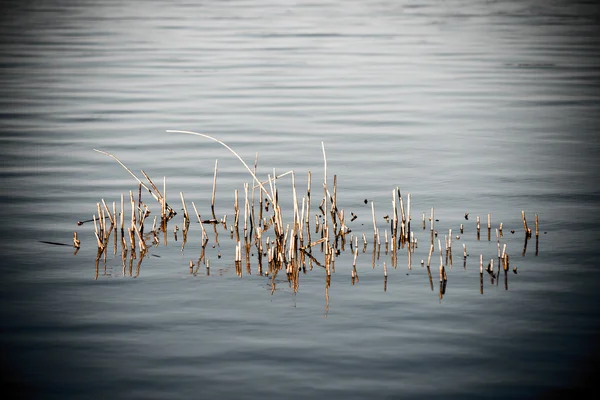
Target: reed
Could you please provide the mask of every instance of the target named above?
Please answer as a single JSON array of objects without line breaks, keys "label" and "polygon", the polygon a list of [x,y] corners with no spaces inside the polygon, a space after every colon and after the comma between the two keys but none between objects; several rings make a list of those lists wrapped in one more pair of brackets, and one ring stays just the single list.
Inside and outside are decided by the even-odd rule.
[{"label": "reed", "polygon": [[216,188],[217,177],[218,167],[218,159],[216,159],[215,162],[214,172],[213,179],[213,184],[211,202],[211,207],[212,215],[216,220],[215,212],[215,208]]},{"label": "reed", "polygon": [[[246,274],[251,274],[251,259],[254,255],[251,247],[255,247],[258,275],[263,275],[263,257],[265,258],[264,275],[271,279],[271,291],[275,290],[275,277],[280,270],[284,270],[291,288],[298,292],[301,271],[306,274],[306,261],[312,271],[313,264],[322,267],[326,272],[327,292],[335,269],[336,259],[345,249],[345,243],[349,236],[349,246],[353,260],[351,274],[353,283],[358,283],[357,263],[359,236],[363,239],[363,253],[367,251],[368,242],[365,232],[360,232],[360,226],[352,225],[353,230],[347,226],[338,188],[338,176],[334,174],[331,187],[328,182],[327,160],[324,143],[322,142],[324,176],[323,185],[323,197],[319,209],[315,214],[311,210],[311,171],[307,176],[306,196],[298,196],[294,170],[278,175],[274,169],[265,182],[259,181],[257,174],[258,153],[252,170],[229,146],[210,136],[188,131],[170,131],[205,137],[224,146],[241,161],[253,178],[251,192],[249,183],[244,183],[243,239],[239,231],[242,220],[238,190],[234,191],[235,197],[233,206],[234,220],[230,226],[231,238],[235,244],[235,254],[233,258],[237,275],[241,277],[244,259]],[[121,229],[123,272],[128,258],[132,276],[132,260],[138,257],[136,275],[150,245],[159,246],[157,235],[162,229],[166,241],[167,224],[175,213],[167,204],[166,176],[160,191],[143,171],[149,185],[143,183],[115,157],[107,153],[98,151],[114,158],[138,181],[137,203],[130,190],[131,225],[127,230],[129,247],[125,239],[124,212],[124,196],[121,194],[121,212],[117,214],[115,201],[111,210],[104,199],[96,204],[96,214],[92,218],[98,246],[98,264],[102,256],[107,257],[106,247],[111,233],[119,224]],[[408,192],[404,198],[399,188],[392,190],[392,215],[383,217],[391,230],[384,229],[385,252],[391,258],[383,261],[384,277],[384,290],[387,290],[388,260],[396,270],[398,255],[406,248],[408,269],[412,270],[412,258],[418,247],[418,232],[411,230],[412,195]],[[227,213],[220,222],[215,215],[218,160],[215,160],[211,201],[212,219],[203,220],[194,202],[191,201],[201,229],[201,254],[196,264],[190,261],[190,270],[195,276],[200,265],[204,262],[209,276],[208,257],[213,250],[221,258],[220,250],[205,249],[209,241],[205,226],[206,222],[212,224],[215,231],[215,242],[211,248],[219,246],[217,226],[221,223],[227,232]],[[438,238],[440,261],[440,300],[445,293],[447,280],[453,264],[452,257],[453,228],[449,228],[445,240],[446,257],[445,263],[440,239],[435,228],[435,211],[430,207],[430,246],[427,261],[427,271],[432,291],[431,260],[434,249],[434,238]],[[496,230],[498,259],[498,276],[494,271],[494,262],[492,258],[487,269],[492,279],[499,278],[500,268],[505,270],[505,289],[507,285],[508,256],[505,243],[501,252],[502,222]],[[143,187],[157,200],[160,206],[161,225],[157,228],[157,215],[155,215],[151,233],[144,235],[145,220],[150,214],[150,208],[142,202],[141,193]],[[375,213],[374,200],[370,200],[373,228],[372,269],[380,258],[382,240]],[[280,201],[281,178],[291,176],[292,210],[288,219],[284,218],[282,207],[286,202]],[[181,250],[184,250],[190,218],[183,192],[179,191],[183,209],[182,242]],[[259,216],[255,218],[255,189],[259,189]],[[522,211],[526,236],[524,250],[531,233]],[[491,241],[491,213],[487,213],[488,241]],[[463,243],[463,265],[466,270],[467,244]],[[315,238],[311,238],[311,218],[314,214]],[[426,211],[421,214],[422,229],[426,230]],[[480,237],[480,218],[477,216],[477,241]],[[79,239],[74,232],[73,245],[78,248]],[[539,234],[538,218],[536,214],[536,241]],[[176,242],[179,228],[176,224],[173,230]],[[480,260],[480,279],[483,271],[482,254]],[[350,223],[359,217],[352,211]],[[464,226],[460,223],[460,233],[464,233]],[[117,234],[115,234],[115,255],[117,246]],[[479,285],[483,294],[482,279]],[[426,266],[423,258],[420,266]],[[272,239],[267,236],[270,230]]]}]

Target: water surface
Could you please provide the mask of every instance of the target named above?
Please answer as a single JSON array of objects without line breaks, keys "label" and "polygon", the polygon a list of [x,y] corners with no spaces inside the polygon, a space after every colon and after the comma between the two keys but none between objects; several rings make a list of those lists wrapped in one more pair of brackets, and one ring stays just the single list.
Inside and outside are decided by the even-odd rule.
[{"label": "water surface", "polygon": [[[500,1],[395,2],[391,1],[301,2],[236,1],[202,2],[130,2],[107,1],[14,2],[2,18],[0,33],[2,228],[2,379],[36,398],[408,398],[526,398],[574,392],[591,382],[591,365],[597,361],[598,297],[594,282],[598,231],[598,82],[598,10],[592,3]],[[109,204],[137,189],[136,182],[114,160],[93,151],[95,147],[113,153],[135,172],[143,169],[158,183],[166,175],[169,195],[178,208],[180,191],[209,216],[215,158],[219,160],[216,213],[232,217],[234,192],[252,179],[236,158],[214,142],[182,134],[166,133],[167,129],[195,130],[220,138],[252,165],[257,152],[259,176],[294,170],[299,194],[305,195],[308,170],[313,177],[313,214],[317,209],[323,177],[322,141],[326,150],[329,185],[337,174],[338,204],[359,217],[351,226],[355,233],[372,236],[371,200],[375,205],[378,228],[385,230],[394,188],[411,194],[413,226],[419,242],[409,271],[405,250],[400,252],[398,269],[391,269],[390,256],[382,253],[372,269],[371,248],[358,256],[359,284],[350,285],[351,254],[339,256],[326,303],[324,272],[318,267],[301,276],[300,290],[295,294],[281,274],[273,295],[269,279],[256,273],[235,276],[233,242],[223,230],[220,250],[208,248],[212,274],[189,275],[189,261],[199,257],[201,237],[196,223],[183,252],[169,230],[168,245],[153,248],[135,278],[122,270],[120,257],[107,258],[95,280],[93,226],[75,223],[92,217],[101,198]],[[442,235],[464,224],[445,296],[440,302],[437,277],[438,258],[434,257],[434,291],[418,262],[427,258],[429,234],[420,227],[421,215],[435,206],[436,228]],[[475,219],[479,215],[485,228],[489,212],[495,229],[503,221],[506,247],[519,274],[509,273],[508,289],[485,278],[483,296],[479,289],[479,253],[487,260],[496,256],[495,235],[476,240]],[[531,224],[538,213],[541,232],[537,257],[533,240],[523,257],[522,210]],[[74,256],[72,247],[46,245],[39,241],[70,243],[75,230],[82,238],[82,249]],[[291,182],[288,175],[277,183],[289,213]],[[469,250],[466,270],[462,266],[462,242]],[[388,267],[387,291],[383,290],[383,261]]]}]

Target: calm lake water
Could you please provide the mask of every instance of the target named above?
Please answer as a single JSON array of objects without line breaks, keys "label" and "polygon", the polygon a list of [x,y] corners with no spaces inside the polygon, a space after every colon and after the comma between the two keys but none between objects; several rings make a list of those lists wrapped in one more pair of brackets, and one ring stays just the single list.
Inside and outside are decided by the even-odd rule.
[{"label": "calm lake water", "polygon": [[[592,2],[538,1],[147,1],[12,2],[2,13],[0,28],[1,253],[2,384],[33,398],[175,399],[188,398],[344,398],[526,398],[573,394],[594,382],[593,367],[598,365],[598,207],[600,60],[599,10]],[[234,262],[235,242],[221,226],[218,247],[209,228],[210,276],[203,264],[196,275],[190,274],[188,262],[198,260],[201,248],[200,224],[192,223],[185,247],[173,235],[174,225],[183,226],[179,191],[206,218],[210,213],[214,164],[219,159],[215,214],[233,219],[234,190],[238,190],[243,211],[244,185],[252,179],[237,158],[216,142],[167,130],[196,130],[226,142],[251,166],[258,152],[258,177],[293,170],[299,197],[306,195],[308,171],[312,172],[312,214],[318,213],[324,174],[322,142],[326,150],[328,186],[337,178],[337,200],[362,249],[362,232],[372,242],[372,200],[380,232],[390,228],[383,217],[392,213],[392,190],[411,196],[412,227],[418,242],[409,270],[406,249],[399,249],[397,269],[383,249],[373,262],[373,243],[357,255],[358,284],[351,285],[353,255],[347,250],[337,258],[326,298],[325,272],[318,266],[301,275],[297,294],[280,272],[272,295],[271,278],[258,274],[255,255],[249,272],[237,277]],[[94,147],[112,153],[138,175],[143,168],[160,187],[167,176],[167,195],[179,214],[169,223],[167,242],[151,248],[139,268],[122,267],[121,257],[110,252],[95,271],[96,243],[93,224],[77,225],[77,221],[92,218],[98,202],[119,203],[121,194],[137,193],[137,182],[111,158],[93,151]],[[432,262],[433,290],[420,260],[427,260],[430,236],[420,220],[433,206],[441,244],[450,228],[453,233],[454,264],[448,265],[446,294],[440,299],[437,245]],[[506,278],[493,283],[486,272],[480,293],[479,257],[497,259],[496,229],[501,221],[511,265]],[[531,227],[538,214],[541,234],[536,255],[535,235],[524,252],[523,210]],[[277,180],[285,215],[291,218],[291,174]],[[145,193],[143,201],[160,217],[157,203]],[[82,243],[76,255],[71,245],[75,230]],[[487,213],[491,213],[492,241],[487,240]],[[476,237],[476,216],[482,220],[481,240]],[[383,276],[384,261],[389,271],[385,292]],[[463,268],[462,243],[470,254]],[[57,247],[41,241],[70,244]]]}]

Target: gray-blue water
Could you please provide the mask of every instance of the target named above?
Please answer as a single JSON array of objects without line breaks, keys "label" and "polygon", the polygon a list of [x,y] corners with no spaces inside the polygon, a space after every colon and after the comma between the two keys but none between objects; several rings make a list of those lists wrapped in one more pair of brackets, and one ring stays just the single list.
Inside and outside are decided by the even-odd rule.
[{"label": "gray-blue water", "polygon": [[[598,210],[600,41],[598,9],[593,2],[539,1],[146,1],[16,1],[4,6],[0,25],[1,283],[2,385],[34,398],[174,398],[525,398],[575,394],[593,383],[592,368],[598,361]],[[270,278],[258,275],[255,257],[240,279],[234,271],[234,242],[225,230],[220,231],[220,247],[213,248],[214,232],[207,250],[212,273],[189,274],[189,262],[200,257],[200,228],[193,223],[184,250],[171,231],[182,223],[180,192],[209,217],[215,159],[219,162],[215,213],[232,221],[235,189],[240,193],[242,212],[244,185],[252,179],[239,161],[223,147],[204,138],[164,132],[168,129],[196,130],[224,141],[252,166],[258,152],[258,177],[294,170],[299,197],[306,194],[308,170],[312,172],[312,215],[318,212],[324,173],[322,141],[326,149],[328,185],[336,174],[338,206],[359,216],[349,225],[362,242],[362,232],[372,241],[371,203],[381,232],[390,228],[383,217],[392,213],[392,190],[411,193],[412,227],[419,242],[409,271],[406,248],[399,251],[397,270],[383,250],[372,268],[372,243],[357,257],[358,284],[350,284],[353,257],[348,250],[337,257],[327,300],[324,271],[318,267],[302,275],[296,295],[281,273],[273,295]],[[139,268],[123,268],[118,253],[100,261],[96,278],[94,225],[76,222],[91,218],[102,198],[109,206],[138,189],[136,181],[112,159],[93,151],[94,147],[113,153],[138,175],[143,168],[160,187],[167,176],[167,195],[179,213],[169,225],[168,244],[152,247]],[[429,226],[423,231],[420,218],[434,206],[438,238],[464,224],[464,233],[453,241],[454,264],[448,267],[446,295],[440,301],[437,245],[432,261],[433,291],[420,259],[428,260]],[[501,221],[511,265],[506,289],[503,274],[498,285],[485,272],[483,294],[479,286],[479,254],[487,261],[498,256],[495,230]],[[532,238],[525,252],[521,210],[532,227],[537,213],[540,223],[538,255]],[[291,216],[291,175],[277,180],[287,217]],[[76,230],[83,244],[76,256],[71,246],[53,246],[39,241],[70,243]],[[143,198],[155,215],[160,214],[156,203],[146,193]],[[492,239],[487,241],[487,213],[492,215]],[[481,241],[475,235],[475,217],[481,216]],[[462,243],[470,254],[463,269]],[[383,262],[389,270],[384,292]]]}]

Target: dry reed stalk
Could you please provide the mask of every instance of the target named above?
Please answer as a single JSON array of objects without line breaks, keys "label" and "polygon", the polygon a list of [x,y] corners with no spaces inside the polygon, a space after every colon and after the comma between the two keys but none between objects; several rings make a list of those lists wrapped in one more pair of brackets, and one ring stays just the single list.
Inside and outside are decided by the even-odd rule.
[{"label": "dry reed stalk", "polygon": [[425,230],[426,228],[426,219],[425,212],[423,212],[422,215],[422,229]]},{"label": "dry reed stalk", "polygon": [[292,189],[293,211],[293,223],[295,224],[299,224],[300,220],[301,220],[299,212],[298,202],[296,189],[295,180],[295,175],[292,171]]},{"label": "dry reed stalk", "polygon": [[498,258],[500,258],[501,257],[500,242],[499,230],[497,228],[496,230],[497,246]]},{"label": "dry reed stalk", "polygon": [[536,239],[539,235],[539,218],[537,214],[535,214],[535,231]]},{"label": "dry reed stalk", "polygon": [[105,229],[104,226],[104,218],[100,205],[100,203],[97,203],[98,223],[98,231],[99,237],[103,238],[104,236]]},{"label": "dry reed stalk", "polygon": [[327,165],[326,154],[323,140],[322,142],[322,150],[324,161],[324,201],[325,199],[324,209],[326,209],[327,203]]},{"label": "dry reed stalk", "polygon": [[[334,174],[333,179],[333,192],[331,210],[333,218],[337,212],[337,175]],[[334,224],[335,222],[335,217],[334,219]]]},{"label": "dry reed stalk", "polygon": [[[253,185],[252,190],[251,202],[252,206],[251,211],[251,218],[252,224],[253,226],[254,224],[256,229],[260,223],[256,225],[255,206],[255,185]],[[258,152],[255,153],[255,158],[253,171],[256,176],[257,171],[258,159]]]},{"label": "dry reed stalk", "polygon": [[434,244],[431,244],[430,246],[429,255],[428,253],[427,267],[429,268],[431,264],[431,259],[434,249]]},{"label": "dry reed stalk", "polygon": [[[327,197],[332,205],[330,209],[330,213],[332,218],[333,223],[336,224],[336,220],[335,219],[337,213],[337,215],[338,219],[342,220],[341,219],[340,211],[338,210],[333,197],[330,193],[326,187],[324,187],[326,194]],[[320,206],[323,208],[322,211],[325,216],[325,206]],[[327,204],[323,202],[322,204]]]},{"label": "dry reed stalk", "polygon": [[483,271],[483,256],[484,255],[480,254],[480,272],[482,275]]},{"label": "dry reed stalk", "polygon": [[440,282],[444,282],[447,281],[447,278],[443,262],[443,253],[441,245],[441,241],[438,237],[438,245],[440,253]]},{"label": "dry reed stalk", "polygon": [[156,226],[157,216],[154,216],[153,225],[151,231],[152,233],[156,234]]},{"label": "dry reed stalk", "polygon": [[301,250],[305,250],[310,248],[311,247],[322,243],[326,241],[326,237],[322,238],[313,242],[302,247]]},{"label": "dry reed stalk", "polygon": [[209,240],[208,236],[205,230],[204,225],[201,218],[199,213],[198,212],[194,202],[192,200],[192,205],[196,214],[201,227],[202,237],[202,247],[205,247]]},{"label": "dry reed stalk", "polygon": [[298,224],[299,236],[300,241],[303,242],[303,238],[305,215],[306,198],[304,195],[302,198],[302,205],[300,217],[297,223]]},{"label": "dry reed stalk", "polygon": [[248,218],[249,210],[248,189],[248,183],[244,183],[244,196],[245,194],[244,203],[244,238],[246,242],[247,242],[249,238],[248,235]]},{"label": "dry reed stalk", "polygon": [[410,191],[407,195],[407,199],[406,220],[406,226],[407,228],[405,234],[405,241],[409,241],[411,229],[411,196]]},{"label": "dry reed stalk", "polygon": [[234,227],[237,231],[238,228],[239,220],[239,208],[238,195],[238,191],[237,188],[234,192]]},{"label": "dry reed stalk", "polygon": [[525,211],[522,211],[522,217],[526,238],[530,238],[532,234],[531,230],[528,226],[525,215]]},{"label": "dry reed stalk", "polygon": [[481,253],[480,258],[480,294],[484,295],[483,294],[483,256]]},{"label": "dry reed stalk", "polygon": [[234,155],[238,158],[238,159],[244,166],[250,174],[251,174],[255,181],[265,193],[265,194],[270,201],[272,201],[271,197],[264,186],[256,176],[255,174],[250,168],[236,152],[223,142],[215,138],[208,135],[196,132],[190,131],[172,130],[168,130],[165,132],[172,133],[180,133],[198,136],[206,138],[222,145]]},{"label": "dry reed stalk", "polygon": [[476,228],[477,232],[477,240],[480,240],[480,216],[477,216]]},{"label": "dry reed stalk", "polygon": [[435,243],[434,242],[434,209],[432,206],[431,210],[430,223],[431,240],[431,244]]},{"label": "dry reed stalk", "polygon": [[139,244],[140,249],[142,252],[147,250],[147,247],[137,226],[134,226],[134,229],[136,233],[138,238]]},{"label": "dry reed stalk", "polygon": [[492,240],[491,239],[491,215],[492,214],[488,213],[487,218],[487,225],[488,237],[488,241]]},{"label": "dry reed stalk", "polygon": [[215,212],[215,207],[216,187],[217,178],[218,166],[218,159],[216,159],[215,162],[214,172],[213,181],[212,195],[211,202],[211,209],[213,217],[214,218],[216,219]]},{"label": "dry reed stalk", "polygon": [[111,214],[111,213],[109,209],[104,200],[105,199],[101,199],[101,201],[105,210],[109,220],[112,226],[113,225],[115,224],[115,220]]},{"label": "dry reed stalk", "polygon": [[377,246],[376,239],[374,236],[373,240],[373,244],[372,261],[372,267],[374,270],[375,266],[376,256],[377,250]]},{"label": "dry reed stalk", "polygon": [[184,211],[184,227],[186,224],[186,220],[188,224],[190,220],[186,204],[184,198],[183,192],[180,192],[180,195]]},{"label": "dry reed stalk", "polygon": [[131,230],[136,224],[136,220],[135,203],[132,192],[131,191],[129,192],[130,196],[131,214]]},{"label": "dry reed stalk", "polygon": [[113,155],[104,151],[96,149],[92,149],[97,152],[108,156],[112,158],[117,161],[120,165],[136,179],[140,185],[141,185],[149,192],[154,196],[157,201],[159,201],[159,200],[156,196],[139,178],[128,168],[116,157]]},{"label": "dry reed stalk", "polygon": [[396,203],[396,191],[400,189],[397,188],[393,190],[392,191],[392,205],[393,209],[392,214],[392,221],[390,229],[390,233],[392,238],[394,238],[395,237],[398,224],[398,215]]},{"label": "dry reed stalk", "polygon": [[78,239],[78,235],[76,231],[75,230],[73,237],[73,247],[74,247],[78,249],[80,248],[80,240]]},{"label": "dry reed stalk", "polygon": [[374,203],[375,202],[371,201],[372,215],[373,224],[374,232],[374,236],[376,239],[377,235],[376,219],[375,216]]},{"label": "dry reed stalk", "polygon": [[385,252],[386,256],[388,254],[389,246],[388,235],[387,230],[384,231],[385,243]]},{"label": "dry reed stalk", "polygon": [[124,196],[125,195],[121,194],[121,198],[120,215],[120,222],[121,236],[124,236]]},{"label": "dry reed stalk", "polygon": [[405,237],[406,221],[406,217],[403,200],[400,190],[399,188],[398,190],[398,195],[400,208],[401,220],[401,226],[400,231],[398,234],[398,238],[400,242],[404,242]]},{"label": "dry reed stalk", "polygon": [[[141,170],[141,172],[144,176],[154,191],[154,192],[150,191],[150,189],[145,186],[144,187],[152,194],[156,201],[160,204],[162,204],[162,199],[163,195],[147,174],[146,174],[144,170]],[[142,184],[141,181],[140,184]]]},{"label": "dry reed stalk", "polygon": [[166,199],[166,177],[163,177],[163,193],[162,202],[161,215],[165,225],[166,225],[167,217],[167,209],[166,204],[167,206]]},{"label": "dry reed stalk", "polygon": [[96,216],[97,215],[93,214],[93,219],[95,231],[95,233],[98,243],[98,247],[102,247],[102,243],[100,240],[100,233],[99,229],[98,224],[96,221]]},{"label": "dry reed stalk", "polygon": [[135,234],[134,232],[135,228],[135,224],[133,227],[128,228],[128,233],[130,242],[131,256],[133,258],[135,258],[135,248],[136,250],[135,241]]}]

